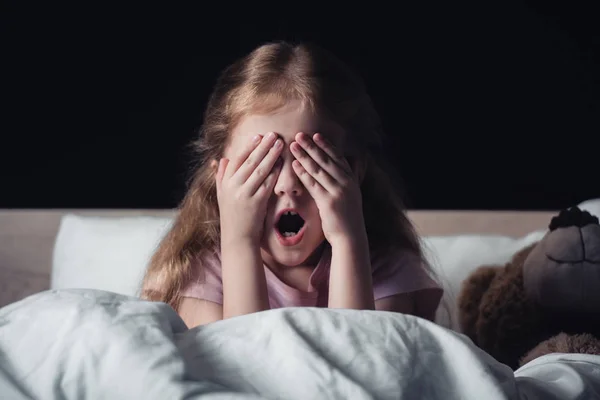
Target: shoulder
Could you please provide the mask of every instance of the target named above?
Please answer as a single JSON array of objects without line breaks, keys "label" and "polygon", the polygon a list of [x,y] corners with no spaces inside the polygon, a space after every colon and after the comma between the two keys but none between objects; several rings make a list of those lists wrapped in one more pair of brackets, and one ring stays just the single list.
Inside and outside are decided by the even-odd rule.
[{"label": "shoulder", "polygon": [[414,252],[407,250],[392,250],[373,257],[373,284],[374,294],[378,309],[401,312],[412,314],[428,319],[433,320],[443,294],[443,290],[427,260]]},{"label": "shoulder", "polygon": [[210,251],[197,256],[192,260],[189,273],[186,280],[183,282],[183,286],[181,294],[183,297],[187,297],[210,301],[218,304],[222,304],[222,283],[221,260],[218,252]]},{"label": "shoulder", "polygon": [[424,271],[430,270],[426,260],[418,254],[413,251],[406,249],[389,249],[375,252],[371,257],[372,269],[374,275],[383,275]]},{"label": "shoulder", "polygon": [[399,293],[408,293],[426,289],[434,289],[439,290],[441,287],[438,282],[434,272],[426,259],[415,252],[405,249],[394,249],[374,254],[372,258],[373,280],[374,287],[376,291],[381,296],[392,294],[392,292]]},{"label": "shoulder", "polygon": [[221,261],[220,252],[215,250],[206,250],[194,257],[190,264],[190,280],[196,281],[198,280],[202,280],[208,277],[221,279],[222,274],[221,271]]}]

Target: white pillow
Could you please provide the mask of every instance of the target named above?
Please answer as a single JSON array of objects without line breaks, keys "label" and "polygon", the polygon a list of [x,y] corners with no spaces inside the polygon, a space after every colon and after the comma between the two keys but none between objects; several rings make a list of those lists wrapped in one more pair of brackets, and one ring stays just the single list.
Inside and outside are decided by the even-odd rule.
[{"label": "white pillow", "polygon": [[138,296],[142,279],[149,260],[160,241],[172,224],[172,218],[144,217],[128,217],[124,218],[110,217],[87,217],[68,214],[63,217],[55,243],[51,279],[51,289],[72,288],[86,288],[104,290],[126,295]]},{"label": "white pillow", "polygon": [[443,326],[448,327],[460,332],[458,321],[457,297],[464,279],[477,268],[483,265],[502,265],[509,261],[516,252],[526,246],[542,238],[547,230],[539,230],[520,238],[496,235],[467,235],[428,237],[423,238],[423,244],[426,257],[433,268],[445,290],[442,307],[438,310],[436,322]]},{"label": "white pillow", "polygon": [[593,215],[599,218],[600,218],[600,198],[596,198],[598,199],[593,199],[585,201],[579,204],[579,208],[585,211],[589,212]]}]

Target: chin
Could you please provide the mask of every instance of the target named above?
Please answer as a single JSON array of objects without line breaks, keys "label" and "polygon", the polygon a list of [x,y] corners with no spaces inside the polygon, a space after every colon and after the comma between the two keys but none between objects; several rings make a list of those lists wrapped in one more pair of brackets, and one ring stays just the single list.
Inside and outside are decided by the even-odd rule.
[{"label": "chin", "polygon": [[295,267],[301,265],[309,258],[310,254],[308,255],[300,253],[290,254],[290,252],[284,251],[286,252],[278,251],[270,251],[271,256],[275,262],[279,265],[283,267]]},{"label": "chin", "polygon": [[[285,246],[281,244],[276,232],[272,232],[269,236],[263,243],[263,249],[278,265],[288,267],[294,267],[307,263],[314,254],[324,241],[323,235],[315,235],[314,232],[305,232],[301,242],[293,246]],[[319,260],[313,260],[316,262]]]}]

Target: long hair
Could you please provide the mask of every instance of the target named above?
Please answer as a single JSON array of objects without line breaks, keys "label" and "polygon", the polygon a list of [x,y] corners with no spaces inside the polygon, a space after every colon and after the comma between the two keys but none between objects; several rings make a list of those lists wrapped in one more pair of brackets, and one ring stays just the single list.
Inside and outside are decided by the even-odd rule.
[{"label": "long hair", "polygon": [[243,117],[250,114],[274,112],[292,100],[298,100],[314,112],[331,119],[343,127],[351,144],[363,163],[362,193],[365,223],[371,251],[379,253],[388,249],[402,248],[422,257],[420,242],[406,214],[399,192],[382,164],[383,133],[379,117],[359,75],[332,54],[315,45],[277,42],[263,45],[225,69],[219,77],[208,102],[198,140],[192,144],[199,161],[171,230],[165,236],[151,260],[143,282],[142,297],[149,300],[166,302],[177,310],[182,289],[192,274],[192,268],[202,268],[202,259],[219,249],[220,243],[219,215],[214,172],[210,161],[220,159],[229,141],[230,133]]}]

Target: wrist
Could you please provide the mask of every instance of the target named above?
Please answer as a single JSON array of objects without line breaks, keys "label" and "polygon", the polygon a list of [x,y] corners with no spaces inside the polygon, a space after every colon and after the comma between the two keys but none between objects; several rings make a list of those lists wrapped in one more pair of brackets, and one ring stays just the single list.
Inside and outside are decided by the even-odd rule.
[{"label": "wrist", "polygon": [[222,264],[230,264],[237,265],[250,263],[254,265],[262,265],[262,260],[260,246],[256,241],[249,238],[235,237],[230,237],[226,238],[222,238],[220,245]]},{"label": "wrist", "polygon": [[370,271],[370,250],[368,240],[366,234],[364,235],[348,235],[335,238],[330,244],[333,258],[346,260],[341,264],[346,265],[350,260],[354,260],[349,263],[356,266],[363,265]]},{"label": "wrist", "polygon": [[246,247],[259,248],[260,244],[260,238],[252,235],[242,234],[235,230],[226,230],[222,229],[220,235],[221,245],[229,248]]},{"label": "wrist", "polygon": [[372,270],[368,240],[366,235],[347,235],[336,238],[330,243],[332,252],[330,269],[328,306],[331,308],[374,309],[374,298],[372,278]]},{"label": "wrist", "polygon": [[366,232],[348,232],[350,233],[341,234],[331,238],[327,240],[333,249],[337,248],[361,250],[368,247],[368,240]]},{"label": "wrist", "polygon": [[262,270],[263,263],[262,261],[260,245],[257,241],[249,237],[237,236],[222,236],[220,246],[222,267],[223,271],[229,271],[233,270],[238,271],[241,269],[246,270]]}]

